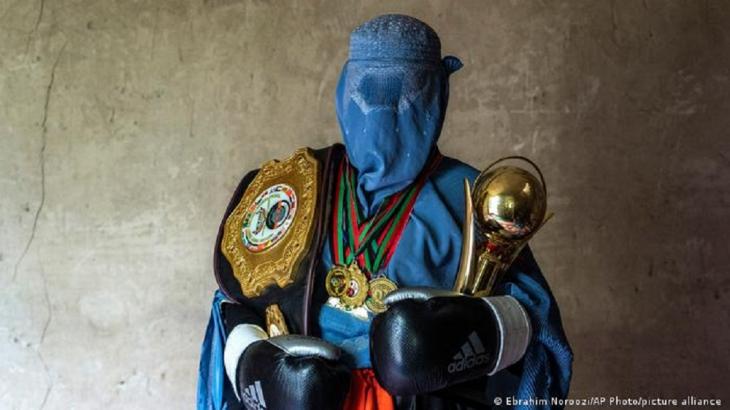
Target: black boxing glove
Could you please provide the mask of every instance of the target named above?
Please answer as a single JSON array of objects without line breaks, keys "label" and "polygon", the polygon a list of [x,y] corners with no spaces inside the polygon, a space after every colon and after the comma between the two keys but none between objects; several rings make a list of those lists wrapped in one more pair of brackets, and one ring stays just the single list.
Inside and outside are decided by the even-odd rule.
[{"label": "black boxing glove", "polygon": [[[339,360],[341,351],[334,346],[318,338],[296,335],[288,335],[269,338],[258,325],[244,324],[236,327],[227,338],[224,358],[226,370],[240,400],[247,410],[306,409],[341,409],[349,388],[350,372]],[[237,364],[233,364],[237,357]]]},{"label": "black boxing glove", "polygon": [[485,375],[491,375],[521,359],[531,338],[531,328],[527,313],[517,300],[510,296],[499,296],[482,298],[467,296],[450,291],[427,288],[405,288],[392,292],[384,301],[389,307],[387,311],[376,316],[372,323],[370,337],[371,362],[378,381],[389,393],[399,396],[422,394],[435,391]]}]

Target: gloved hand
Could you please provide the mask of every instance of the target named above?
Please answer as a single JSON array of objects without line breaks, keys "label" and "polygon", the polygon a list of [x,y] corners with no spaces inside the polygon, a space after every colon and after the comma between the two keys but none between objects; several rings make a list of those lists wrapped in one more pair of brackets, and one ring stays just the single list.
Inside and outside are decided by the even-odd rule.
[{"label": "gloved hand", "polygon": [[[266,338],[266,334],[259,326],[244,324],[236,327],[227,340],[225,354],[226,368],[229,372],[229,363],[235,356],[239,356],[235,372],[229,374],[241,401],[247,410],[305,409],[341,409],[349,388],[350,372],[339,360],[341,351],[334,346],[318,338],[296,335],[289,335]],[[229,344],[235,344],[231,349],[229,354]]]},{"label": "gloved hand", "polygon": [[384,301],[389,307],[387,311],[376,316],[371,324],[371,361],[377,378],[381,385],[393,395],[416,395],[435,391],[485,375],[490,375],[518,361],[523,356],[531,337],[530,323],[526,312],[516,299],[510,296],[501,296],[481,298],[466,296],[450,291],[427,288],[405,288],[392,292]]}]

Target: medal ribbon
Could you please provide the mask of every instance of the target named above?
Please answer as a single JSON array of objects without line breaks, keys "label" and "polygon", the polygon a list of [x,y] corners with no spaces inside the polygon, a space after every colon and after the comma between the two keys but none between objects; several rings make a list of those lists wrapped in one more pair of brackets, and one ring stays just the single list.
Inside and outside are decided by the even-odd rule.
[{"label": "medal ribbon", "polygon": [[377,272],[389,262],[405,227],[418,195],[430,175],[439,165],[443,157],[438,151],[434,151],[429,161],[415,181],[405,189],[387,198],[371,218],[366,219],[359,205],[356,195],[356,178],[354,170],[345,157],[339,166],[337,184],[335,191],[335,209],[332,222],[332,254],[336,264],[347,265],[356,260],[359,267],[369,275]]}]

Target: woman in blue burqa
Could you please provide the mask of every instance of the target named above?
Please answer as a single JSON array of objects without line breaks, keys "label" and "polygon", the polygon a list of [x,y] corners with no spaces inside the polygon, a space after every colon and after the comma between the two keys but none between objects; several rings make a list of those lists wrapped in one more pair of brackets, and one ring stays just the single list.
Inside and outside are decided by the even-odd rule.
[{"label": "woman in blue burqa", "polygon": [[[403,228],[389,239],[376,266],[370,263],[359,267],[370,277],[382,277],[402,290],[417,287],[452,289],[459,263],[465,204],[463,186],[464,178],[472,182],[479,173],[475,168],[439,153],[437,143],[444,121],[449,91],[449,77],[463,66],[456,57],[441,57],[440,39],[428,25],[412,17],[384,14],[365,23],[351,33],[349,57],[342,70],[336,92],[336,111],[344,144],[341,169],[350,170],[354,183],[351,187],[353,205],[365,220],[379,216],[380,211],[394,196],[409,193],[410,202],[390,225]],[[527,313],[531,335],[518,361],[481,373],[482,383],[460,384],[481,389],[482,400],[460,402],[460,386],[429,386],[426,382],[411,386],[390,388],[382,382],[401,370],[391,368],[402,365],[416,373],[423,369],[402,363],[404,352],[392,352],[393,362],[374,357],[373,348],[381,336],[373,334],[371,327],[376,314],[368,309],[347,309],[331,297],[316,301],[315,313],[309,334],[338,349],[340,361],[352,374],[343,408],[379,409],[394,408],[482,408],[510,396],[518,408],[549,407],[550,399],[567,397],[571,375],[572,353],[564,333],[557,304],[529,248],[524,248],[496,290],[495,295],[511,296]],[[198,409],[231,409],[241,407],[238,381],[227,378],[224,360],[228,334],[221,316],[221,306],[228,300],[219,290],[214,297],[211,316],[203,344],[199,370]],[[391,333],[414,331],[403,339],[425,344],[431,343],[419,329],[437,325],[442,318],[430,318],[427,307],[397,319]],[[322,278],[341,257],[333,243],[350,238],[347,224],[327,228],[316,270]],[[472,312],[478,317],[462,326],[482,323],[479,309],[463,310],[475,303],[458,296],[447,301],[449,309]],[[417,357],[419,364],[452,360],[453,352],[443,352],[449,357]],[[490,351],[488,343],[476,342],[470,329],[471,349]],[[261,398],[243,403],[249,408],[263,405],[265,386]],[[458,326],[461,318],[449,319],[449,326]],[[375,256],[381,243],[374,243],[372,249]],[[414,326],[408,326],[408,320],[421,322]],[[411,380],[421,380],[419,374],[413,374]],[[268,408],[273,408],[272,399],[268,399]],[[300,408],[295,402],[289,408]]]}]

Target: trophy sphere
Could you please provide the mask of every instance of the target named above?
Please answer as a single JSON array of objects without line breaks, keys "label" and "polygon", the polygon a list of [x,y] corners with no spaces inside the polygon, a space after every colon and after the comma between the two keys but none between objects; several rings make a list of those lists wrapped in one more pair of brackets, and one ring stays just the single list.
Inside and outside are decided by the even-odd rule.
[{"label": "trophy sphere", "polygon": [[513,239],[517,240],[525,238],[538,229],[544,220],[546,209],[546,196],[545,189],[537,178],[531,173],[521,168],[513,166],[501,166],[487,171],[479,176],[475,182],[473,193],[473,198],[476,223],[482,231],[487,234],[494,233],[505,239]]}]

